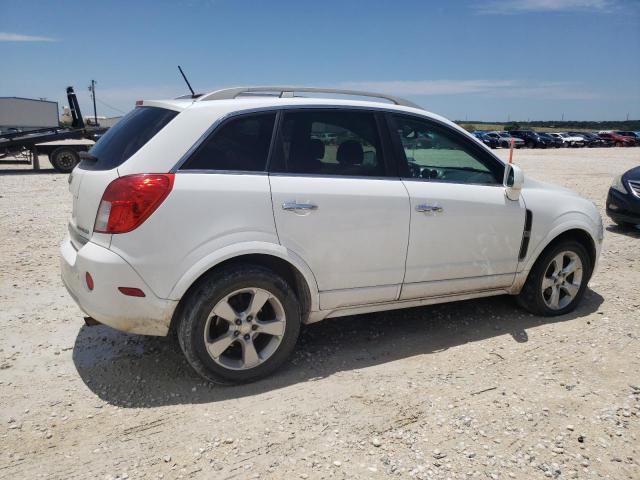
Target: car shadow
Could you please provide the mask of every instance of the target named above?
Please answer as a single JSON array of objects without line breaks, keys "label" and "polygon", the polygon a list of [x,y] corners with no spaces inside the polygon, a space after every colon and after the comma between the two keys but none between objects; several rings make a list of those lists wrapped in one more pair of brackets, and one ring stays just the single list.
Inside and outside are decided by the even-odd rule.
[{"label": "car shadow", "polygon": [[606,230],[609,232],[618,234],[628,236],[632,238],[640,238],[640,225],[630,226],[620,226],[616,224],[611,224],[606,227]]},{"label": "car shadow", "polygon": [[572,314],[550,318],[533,316],[516,307],[512,297],[503,296],[326,320],[303,328],[297,348],[291,360],[272,376],[248,385],[222,386],[205,383],[187,364],[175,338],[142,336],[122,333],[105,326],[81,327],[73,349],[73,362],[83,382],[100,398],[110,404],[126,408],[139,408],[181,404],[208,403],[254,395],[299,383],[315,381],[339,372],[359,369],[414,356],[440,352],[453,347],[507,334],[517,343],[528,342],[527,331],[541,325],[574,320],[597,311],[604,298],[588,288],[581,304]]}]

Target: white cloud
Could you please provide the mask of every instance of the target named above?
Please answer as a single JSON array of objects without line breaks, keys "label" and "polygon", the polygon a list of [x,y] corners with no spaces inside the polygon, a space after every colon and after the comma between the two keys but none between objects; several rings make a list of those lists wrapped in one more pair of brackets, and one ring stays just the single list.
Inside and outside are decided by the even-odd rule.
[{"label": "white cloud", "polygon": [[50,37],[29,35],[7,32],[0,32],[0,41],[5,42],[55,42],[59,40]]},{"label": "white cloud", "polygon": [[377,91],[388,93],[392,92],[403,95],[441,95],[485,92],[501,88],[513,86],[514,82],[510,80],[424,80],[413,81],[394,80],[390,81],[379,81],[345,82],[340,85],[341,88],[358,90]]},{"label": "white cloud", "polygon": [[588,11],[603,12],[608,12],[614,9],[617,5],[617,0],[492,0],[478,3],[477,10],[479,13],[490,14],[510,14],[540,12]]},{"label": "white cloud", "polygon": [[398,95],[417,96],[472,94],[500,98],[532,98],[566,100],[586,100],[598,98],[597,94],[583,89],[578,85],[566,82],[542,82],[538,83],[513,80],[497,80],[478,79],[474,80],[429,80],[407,81],[402,80],[382,81],[362,81],[341,83],[338,87],[342,88],[380,92]]}]

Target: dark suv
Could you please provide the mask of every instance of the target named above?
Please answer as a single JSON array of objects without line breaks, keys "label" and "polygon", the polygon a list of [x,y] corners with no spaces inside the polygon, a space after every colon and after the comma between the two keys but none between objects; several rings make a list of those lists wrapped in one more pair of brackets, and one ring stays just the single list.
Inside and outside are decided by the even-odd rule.
[{"label": "dark suv", "polygon": [[510,132],[513,137],[520,138],[525,142],[525,146],[529,148],[547,148],[553,146],[553,142],[539,135],[537,132],[529,130],[512,130]]}]

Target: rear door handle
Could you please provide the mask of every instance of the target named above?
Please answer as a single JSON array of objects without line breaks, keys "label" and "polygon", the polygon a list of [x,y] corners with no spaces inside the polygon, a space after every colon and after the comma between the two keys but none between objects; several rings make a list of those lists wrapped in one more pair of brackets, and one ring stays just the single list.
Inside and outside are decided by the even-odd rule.
[{"label": "rear door handle", "polygon": [[288,211],[310,211],[317,210],[318,206],[314,204],[310,203],[285,202],[284,202],[282,205],[282,209]]},{"label": "rear door handle", "polygon": [[442,212],[443,208],[442,207],[438,205],[418,204],[414,209],[418,212]]}]

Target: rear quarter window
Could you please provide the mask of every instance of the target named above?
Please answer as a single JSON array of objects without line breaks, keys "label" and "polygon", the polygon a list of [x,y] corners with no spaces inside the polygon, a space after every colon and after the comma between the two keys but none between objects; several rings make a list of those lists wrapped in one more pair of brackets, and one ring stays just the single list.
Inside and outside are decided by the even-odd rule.
[{"label": "rear quarter window", "polygon": [[134,154],[170,122],[179,112],[163,108],[142,106],[136,108],[127,114],[104,134],[89,152],[97,160],[82,160],[78,167],[87,170],[110,170],[121,165]]}]

